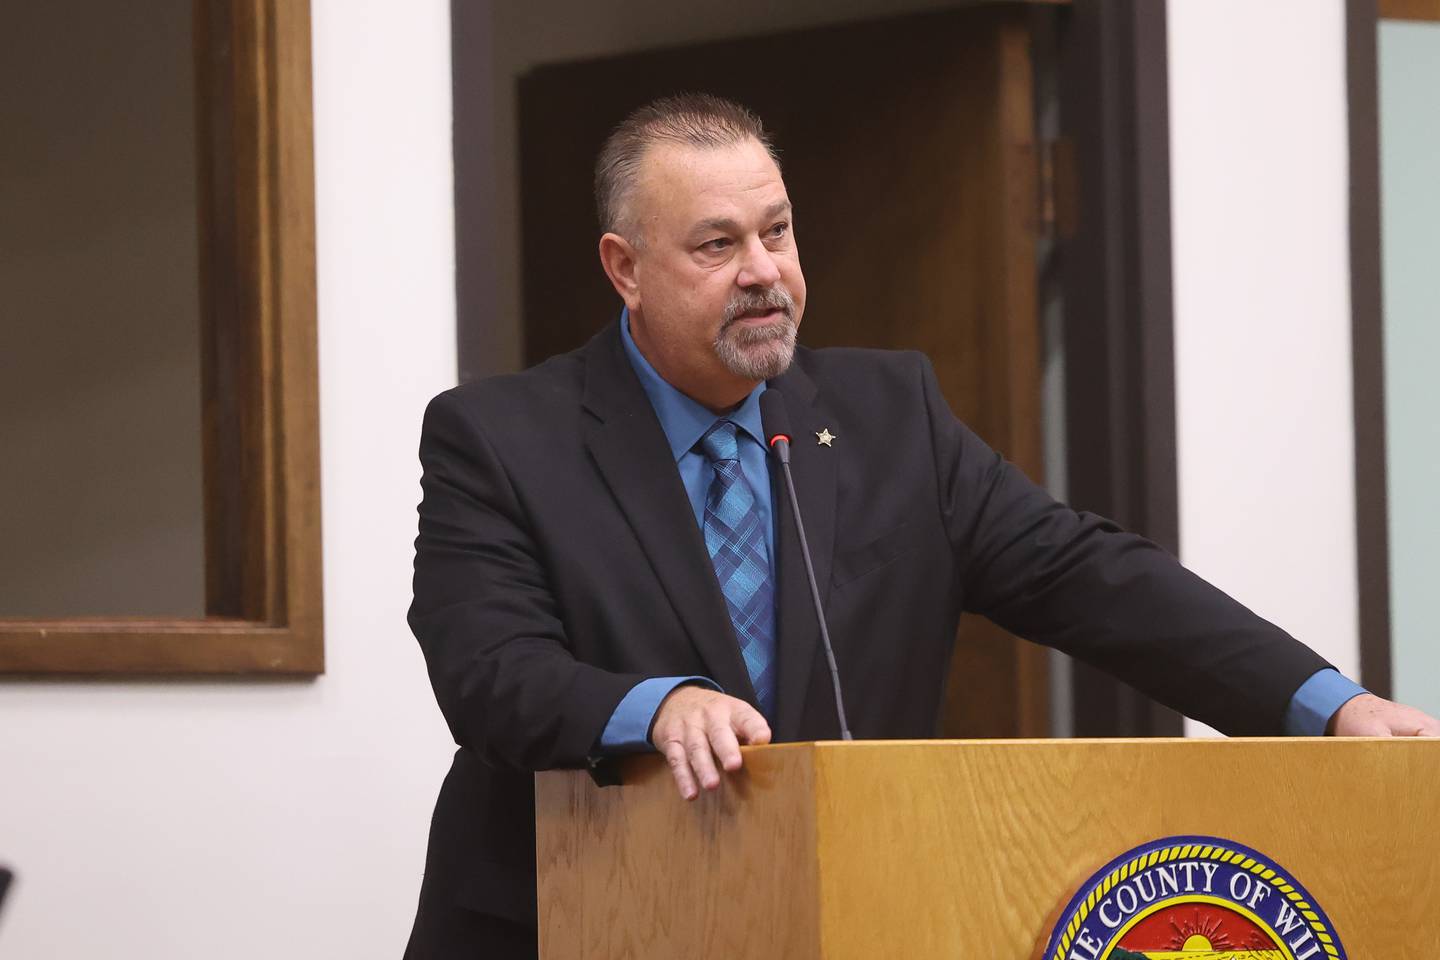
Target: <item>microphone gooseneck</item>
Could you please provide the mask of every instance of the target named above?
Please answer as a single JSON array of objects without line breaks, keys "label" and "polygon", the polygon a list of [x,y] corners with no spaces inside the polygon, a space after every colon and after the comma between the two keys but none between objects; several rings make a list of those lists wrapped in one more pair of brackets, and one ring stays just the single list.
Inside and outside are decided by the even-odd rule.
[{"label": "microphone gooseneck", "polygon": [[790,449],[791,433],[784,396],[777,388],[769,387],[761,394],[759,400],[767,444],[780,463],[799,541],[809,588],[817,619],[821,638],[832,682],[835,703],[842,740],[853,740],[845,712],[838,670],[814,572],[813,564],[804,528],[790,465]]}]

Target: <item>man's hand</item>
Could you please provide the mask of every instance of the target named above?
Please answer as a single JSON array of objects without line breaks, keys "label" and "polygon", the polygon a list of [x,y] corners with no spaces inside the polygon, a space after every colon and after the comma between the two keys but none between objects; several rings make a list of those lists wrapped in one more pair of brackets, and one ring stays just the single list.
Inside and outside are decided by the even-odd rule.
[{"label": "man's hand", "polygon": [[1440,737],[1440,722],[1419,710],[1369,694],[1360,694],[1346,702],[1333,716],[1327,729],[1329,735],[1350,737],[1427,736]]},{"label": "man's hand", "polygon": [[652,743],[667,759],[681,796],[688,801],[698,796],[697,784],[707,790],[717,790],[721,779],[716,764],[730,773],[742,766],[740,743],[756,745],[770,743],[771,731],[765,718],[746,702],[700,686],[680,686],[670,693],[658,709],[651,733]]}]

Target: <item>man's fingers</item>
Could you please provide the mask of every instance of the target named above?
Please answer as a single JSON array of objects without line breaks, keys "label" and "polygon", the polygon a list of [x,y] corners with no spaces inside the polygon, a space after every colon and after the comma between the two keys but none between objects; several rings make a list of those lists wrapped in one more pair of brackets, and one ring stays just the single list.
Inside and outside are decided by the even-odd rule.
[{"label": "man's fingers", "polygon": [[751,710],[743,714],[736,716],[734,720],[735,730],[742,742],[748,745],[761,745],[769,743],[772,735],[768,723],[759,712]]},{"label": "man's fingers", "polygon": [[731,715],[721,713],[711,716],[707,730],[712,752],[726,772],[733,772],[741,768],[742,762],[738,741],[732,727],[734,719]]},{"label": "man's fingers", "polygon": [[720,783],[720,778],[714,762],[710,741],[703,726],[693,725],[687,728],[685,738],[685,751],[691,767],[700,786],[708,790],[717,789]]},{"label": "man's fingers", "polygon": [[698,793],[684,744],[673,739],[663,742],[662,750],[672,771],[672,776],[683,799],[692,800]]},{"label": "man's fingers", "polygon": [[652,741],[666,757],[681,795],[687,800],[694,799],[701,790],[715,790],[721,786],[721,771],[734,772],[743,767],[741,744],[768,744],[772,737],[768,722],[752,705],[717,692],[693,686],[682,686],[671,692],[662,702],[653,722]]},{"label": "man's fingers", "polygon": [[1421,737],[1440,737],[1440,721],[1422,711],[1415,710],[1416,718],[1413,735]]}]

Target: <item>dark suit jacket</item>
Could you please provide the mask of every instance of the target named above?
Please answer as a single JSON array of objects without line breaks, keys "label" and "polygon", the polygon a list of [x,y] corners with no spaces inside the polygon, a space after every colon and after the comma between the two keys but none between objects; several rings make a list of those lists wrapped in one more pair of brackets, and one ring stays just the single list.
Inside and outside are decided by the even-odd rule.
[{"label": "dark suit jacket", "polygon": [[[524,373],[461,386],[434,398],[420,440],[424,477],[410,624],[423,649],[437,699],[459,747],[436,806],[412,956],[470,956],[475,949],[447,943],[447,912],[459,908],[534,923],[533,770],[584,764],[619,700],[644,676],[704,674],[735,696],[755,700],[713,570],[664,435],[612,325],[587,345]],[[940,394],[929,361],[917,353],[799,348],[791,370],[771,384],[786,393],[794,432],[793,469],[855,737],[921,738],[933,735],[959,616],[966,609],[1117,675],[1169,705],[1232,734],[1279,734],[1291,694],[1326,662],[1183,568],[1162,549],[1103,520],[1056,503],[955,419]],[[777,494],[779,597],[776,741],[836,738],[838,723],[787,499]],[[824,427],[838,436],[831,448],[808,439]]]}]

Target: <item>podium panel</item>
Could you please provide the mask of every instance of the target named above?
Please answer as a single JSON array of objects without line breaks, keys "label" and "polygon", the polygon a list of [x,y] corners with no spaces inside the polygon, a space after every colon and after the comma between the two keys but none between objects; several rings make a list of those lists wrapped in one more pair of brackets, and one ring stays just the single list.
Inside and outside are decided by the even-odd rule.
[{"label": "podium panel", "polygon": [[[745,770],[691,804],[679,799],[662,758],[650,755],[626,761],[623,786],[599,788],[582,772],[549,772],[536,776],[541,956],[547,958],[958,958],[1037,957],[1075,889],[1116,856],[1161,838],[1197,835],[1224,839],[1260,852],[1301,883],[1332,922],[1337,942],[1313,957],[1440,956],[1440,740],[1235,739],[1231,740],[911,741],[793,744],[745,749]],[[1225,949],[1202,951],[1198,932],[1185,947],[1141,956],[1226,956]],[[1299,960],[1319,940],[1288,950],[1278,942],[1260,956]],[[1067,943],[1065,957],[1104,960],[1110,951],[1086,953],[1083,939]]]}]

